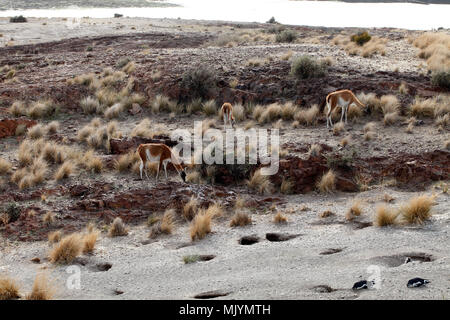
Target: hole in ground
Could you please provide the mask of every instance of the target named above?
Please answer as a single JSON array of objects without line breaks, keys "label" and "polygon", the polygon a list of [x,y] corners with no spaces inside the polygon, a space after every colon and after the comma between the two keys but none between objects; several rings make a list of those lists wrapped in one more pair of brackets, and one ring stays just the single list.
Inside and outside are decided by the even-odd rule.
[{"label": "hole in ground", "polygon": [[418,261],[419,262],[431,262],[436,259],[433,255],[421,252],[410,252],[408,253],[396,254],[396,255],[376,257],[372,259],[378,263],[384,264],[389,267],[397,267],[406,263],[408,257],[411,261],[410,262]]},{"label": "hole in ground", "polygon": [[338,290],[326,285],[318,285],[313,287],[310,289],[316,292],[323,293],[330,293]]},{"label": "hole in ground", "polygon": [[321,255],[328,255],[337,253],[341,252],[344,248],[329,248],[319,254]]},{"label": "hole in ground", "polygon": [[289,234],[279,233],[267,233],[266,235],[266,239],[272,242],[276,242],[287,241],[291,239],[295,238],[300,235]]},{"label": "hole in ground", "polygon": [[249,235],[251,236],[246,236],[242,237],[239,241],[239,244],[244,245],[251,245],[256,243],[260,241],[259,237],[255,235]]},{"label": "hole in ground", "polygon": [[199,299],[210,299],[218,297],[226,296],[230,294],[232,292],[227,292],[220,290],[216,290],[214,291],[210,291],[201,293],[194,296],[194,298]]}]

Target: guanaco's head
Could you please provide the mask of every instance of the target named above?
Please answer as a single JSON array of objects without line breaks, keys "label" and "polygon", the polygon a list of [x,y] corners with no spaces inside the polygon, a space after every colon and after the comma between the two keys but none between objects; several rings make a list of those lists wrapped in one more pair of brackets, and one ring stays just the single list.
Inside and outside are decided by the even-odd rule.
[{"label": "guanaco's head", "polygon": [[180,171],[180,174],[179,172],[181,179],[182,177],[183,182],[186,182],[186,167],[182,167],[184,168]]}]

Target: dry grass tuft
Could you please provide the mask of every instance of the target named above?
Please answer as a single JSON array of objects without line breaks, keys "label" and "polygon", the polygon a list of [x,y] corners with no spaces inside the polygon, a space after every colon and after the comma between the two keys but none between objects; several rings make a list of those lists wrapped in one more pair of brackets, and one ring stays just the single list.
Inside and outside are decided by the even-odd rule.
[{"label": "dry grass tuft", "polygon": [[188,220],[192,220],[195,216],[197,212],[198,208],[198,200],[193,196],[192,196],[189,201],[184,206],[182,212],[183,217]]},{"label": "dry grass tuft", "polygon": [[319,214],[319,218],[325,218],[335,215],[332,211],[328,210],[324,211]]},{"label": "dry grass tuft", "polygon": [[344,122],[338,122],[334,124],[333,129],[333,135],[338,136],[336,135],[340,135],[345,129],[345,125]]},{"label": "dry grass tuft", "polygon": [[450,68],[449,51],[450,53],[450,35],[444,32],[425,32],[413,41],[413,45],[420,49],[418,56],[423,59],[427,60],[428,69],[434,71],[449,70]]},{"label": "dry grass tuft", "polygon": [[56,181],[60,181],[64,179],[69,178],[72,173],[74,172],[75,166],[73,162],[71,161],[66,161],[59,167],[54,176],[54,178]]},{"label": "dry grass tuft", "polygon": [[36,275],[35,281],[34,281],[31,293],[26,296],[27,301],[28,300],[51,300],[53,297],[56,291],[53,285],[49,280],[46,274],[45,273],[41,273]]},{"label": "dry grass tuft", "polygon": [[56,243],[60,241],[62,236],[62,232],[58,230],[59,231],[50,232],[48,235],[48,240],[50,244],[52,244]]},{"label": "dry grass tuft", "polygon": [[362,201],[359,199],[357,199],[353,201],[352,205],[349,209],[346,214],[346,219],[349,221],[353,220],[356,217],[360,216],[363,210],[362,207]]},{"label": "dry grass tuft", "polygon": [[9,300],[18,299],[21,297],[19,293],[19,287],[15,280],[5,275],[1,275],[3,276],[0,276],[0,300]]},{"label": "dry grass tuft", "polygon": [[3,175],[9,173],[12,167],[12,165],[9,161],[2,158],[0,158],[0,175]]},{"label": "dry grass tuft", "polygon": [[424,195],[414,197],[409,200],[407,204],[401,206],[400,210],[400,214],[403,221],[409,224],[422,224],[431,217],[432,213],[431,214],[431,209],[435,202],[436,196],[434,195],[430,196]]},{"label": "dry grass tuft", "polygon": [[284,194],[291,194],[293,193],[293,189],[294,185],[293,181],[289,179],[285,179],[283,176],[282,182],[280,188],[280,192]]},{"label": "dry grass tuft", "polygon": [[286,221],[288,221],[286,216],[284,215],[279,211],[278,211],[276,215],[274,217],[273,222],[277,224],[284,224],[288,222]]},{"label": "dry grass tuft", "polygon": [[352,139],[351,140],[351,135],[349,135],[345,137],[340,141],[341,146],[344,147],[345,147],[350,144],[350,143]]},{"label": "dry grass tuft", "polygon": [[240,227],[245,226],[249,224],[251,224],[252,220],[250,216],[245,212],[236,212],[233,216],[230,222],[230,227]]},{"label": "dry grass tuft", "polygon": [[394,112],[390,113],[388,113],[384,115],[383,122],[386,126],[392,125],[400,121],[401,119],[401,118],[398,113]]},{"label": "dry grass tuft", "polygon": [[186,181],[190,183],[199,184],[202,182],[201,175],[199,171],[190,171],[186,176]]},{"label": "dry grass tuft", "polygon": [[322,148],[319,144],[311,144],[311,145],[308,152],[310,158],[311,157],[317,157],[321,154]]},{"label": "dry grass tuft", "polygon": [[33,139],[39,139],[43,137],[46,133],[46,129],[43,125],[39,124],[37,124],[35,125],[29,129],[27,134],[28,138]]},{"label": "dry grass tuft", "polygon": [[128,229],[125,225],[120,217],[116,217],[118,218],[115,218],[109,229],[109,231],[108,233],[110,237],[124,236],[128,235]]},{"label": "dry grass tuft", "polygon": [[391,208],[385,205],[381,205],[376,208],[375,218],[374,219],[374,224],[379,227],[382,227],[390,225],[394,225],[398,216],[398,212],[397,212]]},{"label": "dry grass tuft", "polygon": [[261,170],[262,169],[259,169],[255,171],[251,177],[247,182],[248,187],[256,191],[261,194],[268,194],[272,192],[273,186],[268,176],[264,175],[262,175]]},{"label": "dry grass tuft", "polygon": [[74,233],[63,238],[55,244],[50,252],[49,256],[52,263],[65,264],[71,263],[72,261],[82,253],[83,246],[84,244],[82,235],[78,233]]},{"label": "dry grass tuft", "polygon": [[48,226],[52,225],[55,221],[55,214],[53,212],[49,211],[43,216],[42,220],[44,224]]},{"label": "dry grass tuft", "polygon": [[364,140],[368,141],[372,140],[376,137],[376,133],[372,131],[369,131],[365,133],[364,136]]},{"label": "dry grass tuft", "polygon": [[317,121],[317,117],[319,114],[319,109],[318,105],[312,105],[307,109],[303,109],[299,110],[295,113],[294,118],[297,121],[301,124],[309,126],[310,125],[314,125]]},{"label": "dry grass tuft", "polygon": [[170,209],[166,210],[162,218],[160,228],[162,233],[169,234],[171,234],[173,231],[175,224],[174,225],[175,210],[173,209]]},{"label": "dry grass tuft", "polygon": [[46,130],[47,134],[56,134],[60,127],[60,123],[57,121],[52,121],[46,126]]},{"label": "dry grass tuft", "polygon": [[197,239],[202,239],[208,234],[211,232],[211,220],[212,218],[210,214],[205,210],[200,210],[194,218],[191,223],[190,228],[190,232],[191,240],[194,241]]},{"label": "dry grass tuft", "polygon": [[327,173],[323,175],[319,182],[317,183],[317,187],[321,193],[329,193],[334,191],[335,190],[336,176],[333,170],[331,168]]},{"label": "dry grass tuft", "polygon": [[100,231],[96,229],[93,225],[89,225],[88,228],[88,233],[84,235],[82,240],[83,242],[83,253],[93,253],[94,251],[97,240],[100,233]]}]

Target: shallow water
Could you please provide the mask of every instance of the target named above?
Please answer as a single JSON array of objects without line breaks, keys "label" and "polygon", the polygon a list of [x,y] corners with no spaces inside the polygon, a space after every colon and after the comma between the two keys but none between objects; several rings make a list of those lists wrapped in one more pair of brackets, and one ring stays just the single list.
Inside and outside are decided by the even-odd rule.
[{"label": "shallow water", "polygon": [[112,17],[116,12],[131,17],[168,18],[233,21],[238,22],[265,22],[273,16],[278,22],[286,24],[331,27],[389,27],[425,30],[442,27],[450,29],[450,5],[442,5],[436,4],[426,5],[407,3],[353,3],[318,1],[261,0],[171,0],[170,3],[180,4],[180,7],[150,8],[77,8],[13,10],[0,11],[0,17],[19,15],[30,17],[80,17],[105,18]]}]

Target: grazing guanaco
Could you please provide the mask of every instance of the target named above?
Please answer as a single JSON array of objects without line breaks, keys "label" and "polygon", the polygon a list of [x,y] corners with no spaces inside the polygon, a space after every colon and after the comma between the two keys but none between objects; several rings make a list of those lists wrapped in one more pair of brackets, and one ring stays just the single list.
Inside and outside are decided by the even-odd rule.
[{"label": "grazing guanaco", "polygon": [[345,113],[345,123],[347,123],[347,111],[349,106],[353,103],[362,108],[366,106],[359,101],[355,95],[349,90],[341,90],[333,92],[327,95],[326,99],[327,111],[327,128],[329,127],[329,123],[333,126],[331,115],[332,111],[338,106],[341,106],[342,110],[341,117],[341,123]]},{"label": "grazing guanaco", "polygon": [[225,128],[227,124],[228,121],[230,123],[231,127],[233,127],[234,129],[235,120],[233,116],[233,108],[231,104],[227,102],[222,105],[221,110],[223,114],[224,126]]},{"label": "grazing guanaco", "polygon": [[183,181],[185,182],[186,174],[185,169],[180,163],[178,159],[172,151],[167,145],[163,144],[154,143],[142,144],[138,146],[137,151],[141,160],[140,169],[140,173],[141,181],[143,178],[142,172],[145,167],[145,174],[149,180],[147,172],[147,162],[159,163],[158,164],[156,179],[158,181],[159,173],[162,164],[164,168],[166,179],[168,178],[167,173],[167,166],[168,162],[172,162],[173,165],[177,171],[180,175]]}]

